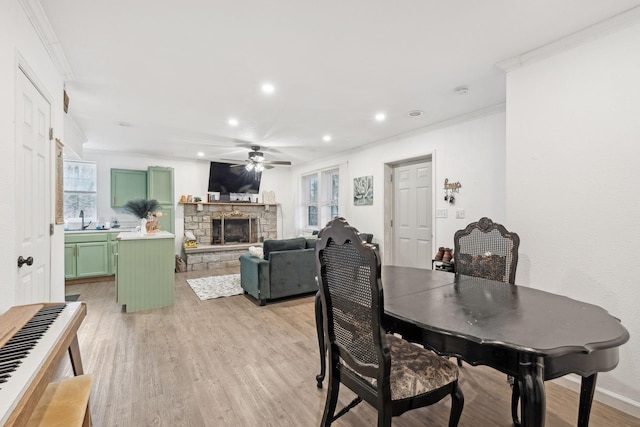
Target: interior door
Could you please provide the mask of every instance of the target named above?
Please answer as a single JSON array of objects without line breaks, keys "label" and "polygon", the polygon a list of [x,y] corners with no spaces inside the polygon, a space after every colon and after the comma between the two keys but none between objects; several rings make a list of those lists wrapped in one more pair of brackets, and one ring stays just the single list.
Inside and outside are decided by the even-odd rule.
[{"label": "interior door", "polygon": [[432,162],[428,161],[399,165],[393,169],[393,232],[393,265],[421,268],[431,268],[432,250]]},{"label": "interior door", "polygon": [[49,229],[51,204],[50,199],[50,145],[49,135],[51,110],[48,101],[20,69],[17,74],[16,119],[16,257],[23,257],[17,261],[16,305],[28,304],[50,300],[50,238]]}]

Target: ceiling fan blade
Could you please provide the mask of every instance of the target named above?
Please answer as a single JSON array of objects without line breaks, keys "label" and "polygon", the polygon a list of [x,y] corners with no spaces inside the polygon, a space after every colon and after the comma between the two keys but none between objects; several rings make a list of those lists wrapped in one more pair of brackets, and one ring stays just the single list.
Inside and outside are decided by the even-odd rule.
[{"label": "ceiling fan blade", "polygon": [[243,165],[247,162],[246,160],[230,159],[224,159],[223,157],[222,161],[229,162],[237,164]]},{"label": "ceiling fan blade", "polygon": [[290,166],[292,162],[288,161],[264,161],[263,164],[268,165],[285,165]]},{"label": "ceiling fan blade", "polygon": [[264,169],[272,169],[275,167],[268,164],[263,164]]}]

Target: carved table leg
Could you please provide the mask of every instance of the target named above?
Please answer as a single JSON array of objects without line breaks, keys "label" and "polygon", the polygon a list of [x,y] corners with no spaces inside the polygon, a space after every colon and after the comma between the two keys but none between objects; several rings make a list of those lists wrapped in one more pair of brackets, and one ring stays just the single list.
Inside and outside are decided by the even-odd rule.
[{"label": "carved table leg", "polygon": [[544,380],[544,359],[540,357],[524,355],[521,359],[519,369],[520,374],[518,378],[521,404],[521,424],[525,427],[543,427],[545,423],[545,412],[546,408]]},{"label": "carved table leg", "polygon": [[597,374],[590,375],[592,376],[582,378],[581,382],[580,399],[579,406],[578,427],[588,427],[589,423],[590,412],[592,404],[595,388],[597,378]]},{"label": "carved table leg", "polygon": [[326,362],[325,358],[326,350],[324,336],[323,319],[322,306],[320,294],[320,291],[317,291],[315,298],[315,315],[319,349],[320,357],[320,374],[316,376],[317,386],[318,388],[322,388],[322,384],[325,377],[326,367]]}]

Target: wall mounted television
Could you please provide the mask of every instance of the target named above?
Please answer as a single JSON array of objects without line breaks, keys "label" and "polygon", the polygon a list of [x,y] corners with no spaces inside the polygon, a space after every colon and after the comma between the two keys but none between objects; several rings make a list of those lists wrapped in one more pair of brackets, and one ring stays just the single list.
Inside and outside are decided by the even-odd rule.
[{"label": "wall mounted television", "polygon": [[215,162],[211,162],[208,187],[208,192],[218,192],[222,194],[237,193],[241,193],[258,194],[259,192],[261,177],[261,172],[249,171],[242,165],[235,165],[227,163]]}]

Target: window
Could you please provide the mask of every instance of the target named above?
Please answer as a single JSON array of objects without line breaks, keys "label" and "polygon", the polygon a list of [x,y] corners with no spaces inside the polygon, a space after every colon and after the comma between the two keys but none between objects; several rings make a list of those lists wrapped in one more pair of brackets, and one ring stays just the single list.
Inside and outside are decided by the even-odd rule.
[{"label": "window", "polygon": [[338,169],[332,169],[303,176],[303,197],[305,213],[305,220],[304,227],[309,228],[320,228],[330,220],[339,215],[339,173]]},{"label": "window", "polygon": [[64,218],[67,219],[80,217],[80,211],[83,211],[85,219],[97,220],[97,170],[96,163],[76,161],[64,161]]}]

